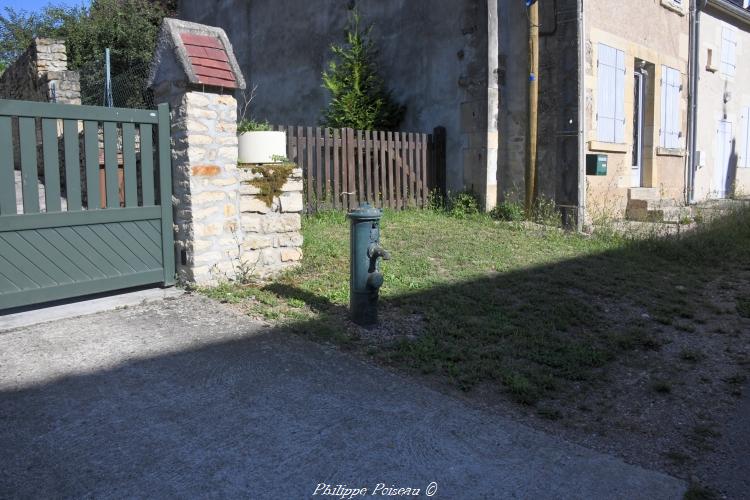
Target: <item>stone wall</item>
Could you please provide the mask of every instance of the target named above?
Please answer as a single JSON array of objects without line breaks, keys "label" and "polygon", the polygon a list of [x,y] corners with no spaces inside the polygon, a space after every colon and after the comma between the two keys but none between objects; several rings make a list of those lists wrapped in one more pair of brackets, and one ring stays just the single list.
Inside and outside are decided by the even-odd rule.
[{"label": "stone wall", "polygon": [[275,199],[271,207],[258,197],[259,189],[251,184],[251,180],[260,177],[260,174],[253,174],[250,169],[240,168],[240,176],[242,180],[240,208],[241,212],[241,225],[244,237],[241,248],[243,260],[254,270],[254,274],[264,277],[272,275],[297,264],[302,258],[301,248],[303,239],[300,231],[303,206],[303,192],[302,170],[296,167],[282,189],[283,194]]},{"label": "stone wall", "polygon": [[81,104],[79,73],[75,71],[69,71],[67,67],[67,57],[64,41],[55,39],[37,38],[21,56],[11,65],[7,68],[0,78],[0,98],[46,102],[53,102],[73,104]]},{"label": "stone wall", "polygon": [[[321,85],[321,74],[330,58],[330,44],[344,42],[344,33],[351,7],[357,7],[365,24],[374,23],[373,37],[381,51],[378,68],[396,99],[408,106],[402,130],[431,133],[436,126],[445,126],[447,134],[447,180],[450,191],[472,188],[483,197],[493,197],[496,183],[496,147],[487,142],[497,143],[496,124],[497,109],[488,110],[488,96],[497,95],[497,84],[492,73],[497,65],[497,57],[488,56],[488,36],[497,37],[497,9],[489,9],[487,0],[416,0],[313,2],[301,0],[217,0],[208,9],[205,2],[196,0],[180,0],[179,18],[223,27],[235,48],[236,55],[250,88],[258,86],[251,112],[254,118],[282,125],[317,125],[327,103],[328,95]],[[269,20],[283,19],[283,28]]]},{"label": "stone wall", "polygon": [[205,285],[213,285],[223,281],[254,277],[269,278],[282,270],[298,263],[302,256],[301,215],[303,207],[301,168],[294,170],[281,195],[269,208],[256,196],[259,191],[248,182],[256,176],[248,170],[237,168],[238,157],[236,101],[233,96],[194,90],[188,86],[166,85],[155,89],[156,102],[169,102],[171,111],[174,219],[178,277],[183,281]]}]

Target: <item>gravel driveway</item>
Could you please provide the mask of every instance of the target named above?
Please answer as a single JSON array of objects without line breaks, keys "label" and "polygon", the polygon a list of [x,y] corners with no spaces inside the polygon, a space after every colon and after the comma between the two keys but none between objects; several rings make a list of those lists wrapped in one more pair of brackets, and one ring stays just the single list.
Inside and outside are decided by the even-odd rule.
[{"label": "gravel driveway", "polygon": [[179,498],[307,498],[327,492],[336,494],[336,484],[383,494],[391,487],[419,489],[423,499],[428,489],[437,498],[681,498],[686,484],[673,478],[624,463],[620,459],[592,451],[488,413],[339,352],[257,324],[207,299],[188,295],[175,299],[0,333],[0,497]]}]

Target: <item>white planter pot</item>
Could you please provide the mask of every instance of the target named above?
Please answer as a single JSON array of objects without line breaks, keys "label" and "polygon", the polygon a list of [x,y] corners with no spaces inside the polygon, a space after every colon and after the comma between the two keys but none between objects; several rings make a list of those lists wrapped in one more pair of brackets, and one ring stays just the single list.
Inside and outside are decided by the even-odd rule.
[{"label": "white planter pot", "polygon": [[253,131],[240,134],[238,138],[239,142],[239,163],[259,164],[264,163],[274,163],[279,161],[272,158],[275,156],[286,157],[287,149],[286,133],[282,131]]}]

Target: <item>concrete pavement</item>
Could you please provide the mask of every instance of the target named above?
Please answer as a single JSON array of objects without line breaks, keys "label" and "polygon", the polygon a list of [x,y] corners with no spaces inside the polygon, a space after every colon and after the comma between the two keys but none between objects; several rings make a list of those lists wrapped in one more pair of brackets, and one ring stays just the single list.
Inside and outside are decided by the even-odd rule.
[{"label": "concrete pavement", "polygon": [[311,498],[331,484],[329,499],[342,496],[336,485],[367,489],[367,497],[381,484],[378,496],[390,487],[419,489],[423,499],[430,484],[436,491],[433,498],[611,498],[644,499],[681,498],[687,486],[681,481],[566,442],[466,404],[340,352],[256,324],[209,300],[188,295],[176,299],[0,332],[0,498],[134,498]]}]

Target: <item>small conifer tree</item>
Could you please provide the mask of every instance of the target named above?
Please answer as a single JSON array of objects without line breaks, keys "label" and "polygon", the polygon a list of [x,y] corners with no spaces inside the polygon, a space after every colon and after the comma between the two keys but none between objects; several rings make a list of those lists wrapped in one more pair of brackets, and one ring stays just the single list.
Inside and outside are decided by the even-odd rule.
[{"label": "small conifer tree", "polygon": [[378,73],[376,67],[378,52],[371,38],[372,24],[363,31],[360,26],[360,17],[356,9],[351,15],[346,35],[347,41],[342,45],[332,45],[331,50],[334,57],[329,63],[327,70],[323,72],[323,86],[332,94],[328,107],[324,112],[324,125],[335,128],[347,127],[364,130],[394,130],[400,125],[405,112],[405,107],[395,102]]}]

